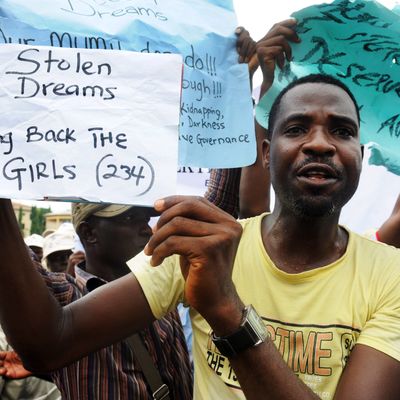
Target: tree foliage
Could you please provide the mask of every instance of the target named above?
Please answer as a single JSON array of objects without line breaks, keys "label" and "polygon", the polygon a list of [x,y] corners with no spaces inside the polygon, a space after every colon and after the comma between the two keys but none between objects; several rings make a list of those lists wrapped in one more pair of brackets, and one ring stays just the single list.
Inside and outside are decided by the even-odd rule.
[{"label": "tree foliage", "polygon": [[23,232],[24,228],[23,218],[24,214],[23,208],[21,206],[18,210],[18,216],[17,221],[18,219],[18,225],[21,232]]},{"label": "tree foliage", "polygon": [[41,235],[45,229],[45,214],[51,212],[51,208],[39,208],[34,206],[31,210],[31,228],[30,233],[32,234],[36,233]]}]

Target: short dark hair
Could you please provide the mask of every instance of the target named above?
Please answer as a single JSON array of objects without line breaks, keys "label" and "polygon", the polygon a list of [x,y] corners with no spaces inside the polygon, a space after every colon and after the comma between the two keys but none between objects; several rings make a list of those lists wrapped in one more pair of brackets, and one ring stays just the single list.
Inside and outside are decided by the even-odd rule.
[{"label": "short dark hair", "polygon": [[359,125],[360,123],[360,118],[359,107],[356,100],[354,96],[348,87],[341,81],[329,75],[323,74],[311,74],[293,81],[286,86],[279,94],[276,98],[271,107],[268,119],[268,138],[271,138],[274,127],[276,121],[276,117],[283,97],[286,93],[295,87],[302,84],[311,83],[320,83],[332,85],[336,86],[344,90],[349,96],[354,104],[356,111]]}]

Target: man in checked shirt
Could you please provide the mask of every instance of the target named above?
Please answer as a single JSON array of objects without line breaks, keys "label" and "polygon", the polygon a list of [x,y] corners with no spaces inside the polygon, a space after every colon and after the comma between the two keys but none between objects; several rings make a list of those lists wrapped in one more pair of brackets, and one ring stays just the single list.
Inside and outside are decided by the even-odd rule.
[{"label": "man in checked shirt", "polygon": [[[117,205],[78,203],[72,206],[73,223],[86,251],[86,260],[75,267],[75,279],[67,274],[56,274],[46,271],[38,264],[38,268],[49,290],[62,306],[69,304],[106,283],[114,280],[130,272],[125,262],[143,249],[151,235],[151,229],[148,224],[152,211],[148,208]],[[63,399],[79,400],[134,399],[152,399],[153,395],[140,365],[129,344],[125,341],[121,341],[92,353],[83,358],[51,373],[51,377],[61,391]],[[171,399],[185,400],[192,398],[192,375],[184,337],[178,314],[174,310],[164,318],[155,322],[138,335],[147,349],[163,381],[168,387]],[[6,353],[1,353],[0,362],[7,366]]]}]

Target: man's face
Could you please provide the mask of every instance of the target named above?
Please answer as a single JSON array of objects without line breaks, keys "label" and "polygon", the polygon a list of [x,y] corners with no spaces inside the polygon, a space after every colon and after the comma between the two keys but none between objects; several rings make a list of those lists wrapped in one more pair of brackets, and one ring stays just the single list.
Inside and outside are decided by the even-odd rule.
[{"label": "man's face", "polygon": [[41,247],[35,246],[31,245],[33,246],[29,246],[33,252],[34,252],[37,257],[39,261],[41,261],[43,257],[43,248]]},{"label": "man's face", "polygon": [[96,217],[96,233],[99,243],[98,247],[102,257],[106,258],[109,262],[124,263],[143,250],[152,234],[151,228],[148,224],[150,219],[148,210],[144,208],[133,207],[122,214],[111,218]]},{"label": "man's face", "polygon": [[68,261],[69,257],[72,253],[72,251],[70,250],[61,250],[49,254],[46,259],[48,269],[52,272],[66,272],[68,265]]},{"label": "man's face", "polygon": [[321,83],[306,83],[295,87],[286,93],[282,99],[277,116],[274,130],[271,136],[271,142],[266,154],[269,161],[272,183],[281,206],[290,210],[296,215],[306,217],[316,217],[337,214],[343,206],[352,196],[357,188],[362,161],[357,115],[355,106],[346,92],[337,86]]}]

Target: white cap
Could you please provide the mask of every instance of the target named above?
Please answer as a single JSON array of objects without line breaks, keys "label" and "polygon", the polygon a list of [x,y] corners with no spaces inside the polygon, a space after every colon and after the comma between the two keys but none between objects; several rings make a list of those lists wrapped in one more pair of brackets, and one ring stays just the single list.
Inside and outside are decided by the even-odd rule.
[{"label": "white cap", "polygon": [[74,246],[74,242],[75,232],[71,223],[63,223],[55,232],[49,235],[44,238],[43,249],[43,258],[45,258],[50,254],[58,251],[67,250],[72,250]]},{"label": "white cap", "polygon": [[26,245],[30,247],[31,246],[43,248],[43,245],[44,239],[41,235],[37,234],[32,234],[24,239]]}]

